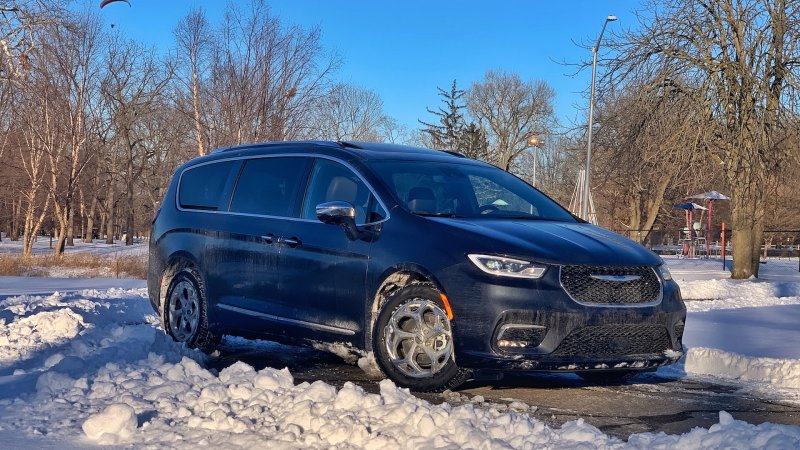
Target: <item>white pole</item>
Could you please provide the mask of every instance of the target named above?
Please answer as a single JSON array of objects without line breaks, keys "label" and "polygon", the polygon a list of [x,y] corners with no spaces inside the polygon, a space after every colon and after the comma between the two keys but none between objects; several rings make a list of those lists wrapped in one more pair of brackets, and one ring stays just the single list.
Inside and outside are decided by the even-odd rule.
[{"label": "white pole", "polygon": [[608,22],[616,20],[616,16],[608,16],[602,28],[596,44],[592,49],[593,60],[592,67],[592,74],[590,94],[589,114],[588,123],[587,153],[583,197],[584,200],[581,205],[581,218],[585,220],[589,221],[589,212],[590,180],[593,127],[593,115],[595,91],[597,56],[601,40]]}]

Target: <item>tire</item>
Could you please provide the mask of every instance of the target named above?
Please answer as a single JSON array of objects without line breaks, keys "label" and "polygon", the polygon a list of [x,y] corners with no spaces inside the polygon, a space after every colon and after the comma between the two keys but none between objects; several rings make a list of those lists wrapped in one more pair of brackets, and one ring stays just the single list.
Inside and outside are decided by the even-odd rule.
[{"label": "tire", "polygon": [[470,377],[471,371],[458,367],[455,360],[452,329],[439,291],[430,283],[421,283],[408,285],[391,293],[382,307],[375,324],[373,336],[373,349],[378,365],[387,376],[399,386],[422,392],[441,391],[457,387]]},{"label": "tire", "polygon": [[577,373],[582,379],[591,384],[598,385],[621,385],[633,378],[639,373],[638,371],[624,370],[617,371],[608,371],[586,372]]},{"label": "tire", "polygon": [[217,347],[220,341],[219,337],[210,333],[208,325],[207,302],[202,278],[197,270],[191,266],[185,266],[179,269],[168,270],[165,274],[171,278],[160,308],[162,326],[165,332],[177,342],[185,342],[189,347],[196,348],[206,353],[212,353]]}]

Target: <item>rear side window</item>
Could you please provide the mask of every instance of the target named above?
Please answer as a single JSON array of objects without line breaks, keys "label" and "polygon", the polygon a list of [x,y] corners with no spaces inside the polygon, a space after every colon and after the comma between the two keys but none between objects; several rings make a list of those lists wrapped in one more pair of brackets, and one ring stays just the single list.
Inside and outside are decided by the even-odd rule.
[{"label": "rear side window", "polygon": [[[223,200],[226,185],[235,161],[224,161],[226,162],[213,163],[192,167],[184,171],[180,179],[179,194],[179,203],[182,208],[202,210],[218,210]],[[227,205],[221,206],[224,210]]]},{"label": "rear side window", "polygon": [[239,178],[231,205],[231,212],[284,217],[298,217],[297,206],[301,190],[305,187],[307,169],[310,163],[310,158],[296,157],[272,158],[254,159],[246,161]]}]

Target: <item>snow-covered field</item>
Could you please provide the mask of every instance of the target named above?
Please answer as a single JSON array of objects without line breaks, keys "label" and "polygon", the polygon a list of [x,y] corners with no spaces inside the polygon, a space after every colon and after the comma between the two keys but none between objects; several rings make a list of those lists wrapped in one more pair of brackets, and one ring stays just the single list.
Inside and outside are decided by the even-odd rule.
[{"label": "snow-covered field", "polygon": [[[97,256],[107,256],[114,257],[130,255],[139,255],[147,253],[147,241],[142,239],[136,238],[133,246],[126,246],[123,241],[116,240],[114,244],[106,244],[104,240],[95,240],[91,243],[85,243],[80,239],[74,239],[75,246],[65,246],[65,253],[85,253]],[[38,236],[33,248],[33,255],[43,255],[52,254],[53,250],[51,246],[55,245],[55,240],[45,236]],[[3,238],[0,242],[0,254],[7,253],[11,253],[22,254],[22,240],[12,241],[3,233]]]},{"label": "snow-covered field", "polygon": [[[75,239],[74,246],[65,246],[65,255],[62,260],[48,259],[53,253],[52,247],[56,242],[48,237],[38,236],[32,251],[34,258],[28,261],[16,261],[23,264],[11,273],[27,276],[59,278],[93,278],[104,277],[109,278],[135,276],[143,277],[142,271],[146,269],[148,242],[143,239],[135,239],[133,245],[127,246],[121,241],[117,241],[113,244],[107,244],[101,240],[96,240],[91,243],[86,243],[79,239]],[[0,243],[0,258],[18,256],[22,255],[22,241],[12,241],[4,237]]]},{"label": "snow-covered field", "polygon": [[[522,412],[503,412],[473,404],[459,406],[430,404],[383,380],[378,394],[371,394],[350,383],[339,389],[320,381],[296,384],[288,371],[268,368],[258,371],[241,362],[218,372],[205,368],[203,355],[172,343],[158,328],[158,321],[147,300],[142,280],[66,280],[0,277],[0,448],[83,448],[98,444],[123,444],[137,447],[308,448],[800,448],[800,427],[770,424],[750,425],[721,412],[719,423],[707,429],[698,428],[681,435],[638,433],[623,441],[607,435],[580,419],[555,429]],[[797,271],[797,260],[764,264],[761,281],[729,281],[724,272],[704,261],[668,259],[687,301],[686,356],[678,365],[658,371],[668,377],[699,377],[737,385],[749,392],[786,402],[800,402],[800,326],[800,276]]]},{"label": "snow-covered field", "polygon": [[692,376],[736,385],[744,392],[764,398],[800,405],[800,275],[797,258],[785,259],[771,259],[761,266],[759,280],[729,280],[719,261],[666,258],[675,279],[679,282],[688,312],[683,345],[687,348],[685,357],[676,365],[658,370],[661,375],[669,377]]}]

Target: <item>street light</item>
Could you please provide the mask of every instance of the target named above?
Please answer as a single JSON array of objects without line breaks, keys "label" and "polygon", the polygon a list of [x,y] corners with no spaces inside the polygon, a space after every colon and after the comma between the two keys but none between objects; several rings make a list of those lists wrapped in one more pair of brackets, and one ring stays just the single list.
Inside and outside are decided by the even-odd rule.
[{"label": "street light", "polygon": [[617,17],[613,15],[609,15],[606,19],[600,33],[595,46],[592,49],[593,60],[592,67],[592,75],[590,97],[588,131],[588,138],[585,180],[583,196],[583,200],[581,203],[581,218],[588,221],[589,215],[590,176],[592,144],[593,126],[593,116],[595,89],[597,59],[597,55],[602,37],[606,27],[609,22],[617,21]]},{"label": "street light", "polygon": [[[528,145],[538,150],[538,149],[543,146],[544,142],[542,139],[535,135],[533,135],[527,140]],[[534,155],[534,163],[533,182],[533,186],[536,187],[537,183],[537,171],[538,151]]]}]

